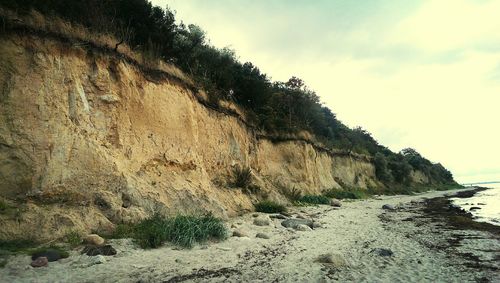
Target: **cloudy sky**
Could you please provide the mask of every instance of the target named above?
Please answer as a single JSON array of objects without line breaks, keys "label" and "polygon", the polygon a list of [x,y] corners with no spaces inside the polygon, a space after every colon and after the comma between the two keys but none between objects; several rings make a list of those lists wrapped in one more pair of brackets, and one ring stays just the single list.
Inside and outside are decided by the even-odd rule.
[{"label": "cloudy sky", "polygon": [[432,161],[442,163],[453,172],[458,182],[500,180],[500,0],[407,0],[403,1],[375,0],[358,1],[344,0],[247,0],[152,0],[154,4],[175,10],[177,19],[187,24],[194,23],[206,31],[212,44],[218,47],[228,46],[236,51],[241,61],[251,61],[275,80],[285,81],[293,75],[302,78],[337,115],[339,119],[351,127],[359,125],[371,132],[377,140],[396,152],[405,147],[412,147]]}]

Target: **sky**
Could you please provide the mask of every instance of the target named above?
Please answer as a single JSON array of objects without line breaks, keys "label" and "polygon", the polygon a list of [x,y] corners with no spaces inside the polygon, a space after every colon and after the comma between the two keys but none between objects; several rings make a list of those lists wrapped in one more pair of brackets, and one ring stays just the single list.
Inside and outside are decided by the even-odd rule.
[{"label": "sky", "polygon": [[452,171],[457,182],[500,181],[500,18],[500,0],[407,0],[403,1],[375,0],[356,1],[348,0],[209,0],[152,0],[153,4],[174,10],[178,21],[198,25],[206,32],[212,46],[233,48],[242,62],[250,61],[275,81],[287,81],[292,75],[301,78],[344,123],[351,127],[360,126],[369,131],[377,141],[396,152],[406,147],[412,147],[433,162],[439,162]]}]

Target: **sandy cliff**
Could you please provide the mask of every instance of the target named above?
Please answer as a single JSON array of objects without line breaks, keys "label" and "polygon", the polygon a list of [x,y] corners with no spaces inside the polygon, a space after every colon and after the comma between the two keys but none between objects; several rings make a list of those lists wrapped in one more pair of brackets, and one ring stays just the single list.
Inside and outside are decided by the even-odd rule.
[{"label": "sandy cliff", "polygon": [[[60,237],[70,230],[111,230],[114,224],[142,219],[156,211],[164,213],[188,213],[211,212],[223,218],[253,209],[252,202],[266,197],[281,201],[286,201],[280,192],[281,187],[296,188],[306,193],[319,193],[325,189],[349,185],[358,187],[381,186],[375,176],[375,168],[368,157],[330,153],[302,140],[275,141],[259,135],[240,118],[211,109],[201,104],[197,98],[203,96],[177,79],[154,79],[126,60],[79,45],[27,34],[2,36],[0,47],[0,196],[11,208],[0,215],[0,239],[35,234],[42,239]],[[250,166],[257,193],[247,194],[240,189],[229,188],[233,166]]]}]

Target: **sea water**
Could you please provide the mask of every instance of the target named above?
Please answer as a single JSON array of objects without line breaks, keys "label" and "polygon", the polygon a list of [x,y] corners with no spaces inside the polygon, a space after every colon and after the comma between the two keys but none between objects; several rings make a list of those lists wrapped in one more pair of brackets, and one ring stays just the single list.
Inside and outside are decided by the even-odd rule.
[{"label": "sea water", "polygon": [[[453,203],[460,206],[466,211],[471,212],[474,217],[474,221],[487,222],[496,225],[500,226],[500,184],[494,184],[488,186],[492,188],[476,193],[473,197],[467,198],[452,198]],[[481,208],[479,209],[469,210],[474,207]]]}]

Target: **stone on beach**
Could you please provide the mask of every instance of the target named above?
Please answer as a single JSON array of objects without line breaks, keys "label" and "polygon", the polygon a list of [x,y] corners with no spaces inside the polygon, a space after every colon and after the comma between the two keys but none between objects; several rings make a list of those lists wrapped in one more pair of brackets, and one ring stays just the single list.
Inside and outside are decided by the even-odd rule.
[{"label": "stone on beach", "polygon": [[382,209],[389,210],[395,210],[395,207],[392,205],[388,204],[384,204],[382,207]]},{"label": "stone on beach", "polygon": [[311,231],[312,229],[312,228],[308,226],[303,224],[300,224],[294,227],[296,229],[294,230],[301,231]]},{"label": "stone on beach", "polygon": [[97,246],[91,246],[89,245],[84,248],[81,253],[83,254],[87,254],[89,256],[94,256],[101,255],[108,256],[115,255],[118,253],[117,252],[111,245]]},{"label": "stone on beach", "polygon": [[91,261],[91,265],[101,264],[106,262],[107,261],[105,257],[102,255],[98,255],[94,257],[92,257]]},{"label": "stone on beach", "polygon": [[305,225],[310,227],[311,229],[313,226],[313,221],[308,219],[287,219],[282,222],[281,225],[287,228],[294,228],[299,225]]},{"label": "stone on beach", "polygon": [[31,262],[31,266],[36,268],[39,267],[43,267],[48,266],[48,261],[47,257],[39,257],[37,258]]},{"label": "stone on beach", "polygon": [[86,236],[84,240],[85,243],[91,245],[99,246],[103,245],[105,241],[103,238],[96,234],[90,234]]},{"label": "stone on beach", "polygon": [[47,258],[48,261],[51,262],[59,260],[59,259],[67,257],[68,256],[63,254],[59,251],[54,249],[47,249],[42,251],[34,253],[31,258],[32,260],[36,260],[38,258],[43,257]]},{"label": "stone on beach", "polygon": [[383,257],[392,256],[394,254],[392,250],[383,248],[374,248],[376,249],[372,249],[371,252],[375,253],[380,256],[385,256]]},{"label": "stone on beach", "polygon": [[256,218],[255,220],[254,218],[253,224],[257,226],[266,226],[270,225],[270,219],[268,218]]},{"label": "stone on beach", "polygon": [[285,219],[289,218],[281,214],[272,214],[274,215],[270,215],[268,216],[272,219]]},{"label": "stone on beach", "polygon": [[270,239],[270,236],[268,234],[262,233],[257,233],[256,236],[256,238],[269,239]]},{"label": "stone on beach", "polygon": [[475,210],[479,210],[482,208],[478,207],[472,207],[468,210],[472,211]]},{"label": "stone on beach", "polygon": [[232,236],[235,237],[248,237],[248,234],[245,232],[241,230],[234,230]]},{"label": "stone on beach", "polygon": [[334,207],[341,207],[342,205],[342,204],[339,200],[335,199],[333,199],[330,201],[330,205]]},{"label": "stone on beach", "polygon": [[323,254],[318,257],[315,261],[321,263],[330,265],[333,267],[337,268],[344,267],[348,265],[347,262],[343,256],[339,254],[329,253],[325,254]]}]

